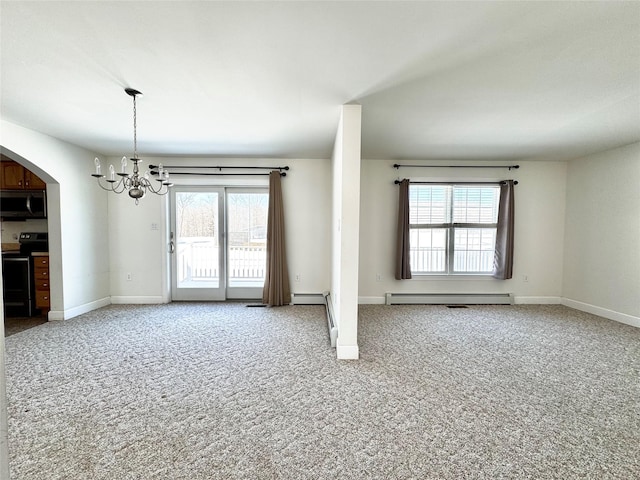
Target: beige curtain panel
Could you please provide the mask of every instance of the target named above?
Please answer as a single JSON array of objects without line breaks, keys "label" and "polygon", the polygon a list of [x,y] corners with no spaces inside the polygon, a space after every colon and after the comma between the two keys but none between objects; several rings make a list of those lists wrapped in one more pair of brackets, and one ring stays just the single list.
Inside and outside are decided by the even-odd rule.
[{"label": "beige curtain panel", "polygon": [[500,279],[512,279],[514,246],[514,180],[508,180],[501,183],[496,238],[496,242],[494,258],[494,267],[492,277]]},{"label": "beige curtain panel", "polygon": [[397,239],[396,260],[396,267],[395,278],[399,280],[412,278],[410,264],[410,248],[409,225],[409,179],[403,179],[399,186],[398,218],[396,235]]},{"label": "beige curtain panel", "polygon": [[291,296],[285,245],[285,230],[280,171],[272,171],[269,175],[269,200],[266,247],[266,276],[263,291],[263,303],[269,306],[278,306],[291,304]]}]

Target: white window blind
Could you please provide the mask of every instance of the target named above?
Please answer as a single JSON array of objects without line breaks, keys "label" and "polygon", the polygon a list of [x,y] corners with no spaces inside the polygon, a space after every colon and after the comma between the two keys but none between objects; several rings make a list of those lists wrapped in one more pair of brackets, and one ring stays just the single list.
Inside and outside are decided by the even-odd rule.
[{"label": "white window blind", "polygon": [[498,185],[415,184],[409,186],[410,257],[411,271],[417,274],[488,274],[492,271],[494,254],[500,189]]}]

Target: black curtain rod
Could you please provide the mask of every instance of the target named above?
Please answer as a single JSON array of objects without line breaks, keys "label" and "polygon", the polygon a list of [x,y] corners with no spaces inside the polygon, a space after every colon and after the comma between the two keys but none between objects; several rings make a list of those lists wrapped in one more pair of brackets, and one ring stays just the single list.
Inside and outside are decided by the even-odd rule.
[{"label": "black curtain rod", "polygon": [[[216,173],[204,172],[206,173],[190,172],[170,172],[170,175],[186,175],[209,176],[269,176],[271,173],[222,173],[220,172]],[[153,175],[158,175],[158,171],[153,170],[149,172]],[[283,177],[287,176],[286,172],[280,172],[280,176]]]},{"label": "black curtain rod", "polygon": [[[250,166],[187,166],[183,165],[179,166],[171,166],[163,165],[163,169],[179,168],[194,169],[215,169],[219,170],[226,169],[252,169],[271,170],[288,171],[290,167],[289,166],[279,167],[272,167]],[[149,168],[152,169],[158,169],[161,167],[158,165],[150,165]]]},{"label": "black curtain rod", "polygon": [[[410,181],[409,184],[426,185],[501,185],[507,182],[506,181],[492,182],[432,182],[414,182]],[[401,183],[401,180],[395,180],[394,183],[396,185]],[[514,185],[518,185],[519,181],[514,181]]]},{"label": "black curtain rod", "polygon": [[517,165],[501,166],[491,165],[407,165],[395,164],[392,166],[396,169],[403,167],[434,168],[500,168],[517,169],[521,166]]}]

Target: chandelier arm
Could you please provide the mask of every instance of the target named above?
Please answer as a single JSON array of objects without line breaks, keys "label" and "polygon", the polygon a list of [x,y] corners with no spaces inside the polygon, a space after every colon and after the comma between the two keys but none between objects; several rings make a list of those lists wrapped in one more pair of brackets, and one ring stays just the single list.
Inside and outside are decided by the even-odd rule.
[{"label": "chandelier arm", "polygon": [[164,184],[162,183],[157,183],[154,187],[154,185],[151,181],[147,180],[147,187],[152,193],[161,195],[163,194],[159,192],[162,192]]},{"label": "chandelier arm", "polygon": [[157,195],[162,195],[164,194],[163,189],[163,185],[161,184],[156,184],[154,187],[153,183],[149,182],[148,190]]},{"label": "chandelier arm", "polygon": [[124,178],[122,179],[116,183],[112,184],[112,191],[118,194],[120,194],[124,192],[127,188]]},{"label": "chandelier arm", "polygon": [[109,181],[107,180],[108,185],[106,187],[101,181],[101,177],[96,177],[98,185],[104,190],[109,192],[122,193],[126,190],[122,179],[116,182]]},{"label": "chandelier arm", "polygon": [[113,191],[112,189],[107,187],[103,185],[101,181],[101,177],[96,177],[97,183],[100,187],[102,189],[106,191]]}]

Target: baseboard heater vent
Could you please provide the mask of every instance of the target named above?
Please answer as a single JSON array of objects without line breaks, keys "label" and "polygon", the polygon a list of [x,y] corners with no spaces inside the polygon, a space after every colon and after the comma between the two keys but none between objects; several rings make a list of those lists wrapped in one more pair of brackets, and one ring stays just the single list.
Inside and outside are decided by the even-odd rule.
[{"label": "baseboard heater vent", "polygon": [[333,313],[333,309],[329,291],[323,293],[325,303],[327,318],[328,330],[331,347],[335,348],[337,340],[338,330]]},{"label": "baseboard heater vent", "polygon": [[291,293],[291,305],[325,305],[324,293]]},{"label": "baseboard heater vent", "polygon": [[467,293],[463,294],[421,293],[412,294],[396,293],[386,293],[385,298],[386,305],[405,304],[424,304],[447,305],[510,305],[514,303],[512,294],[508,293],[499,293],[493,294],[489,293],[477,294],[471,294]]}]

